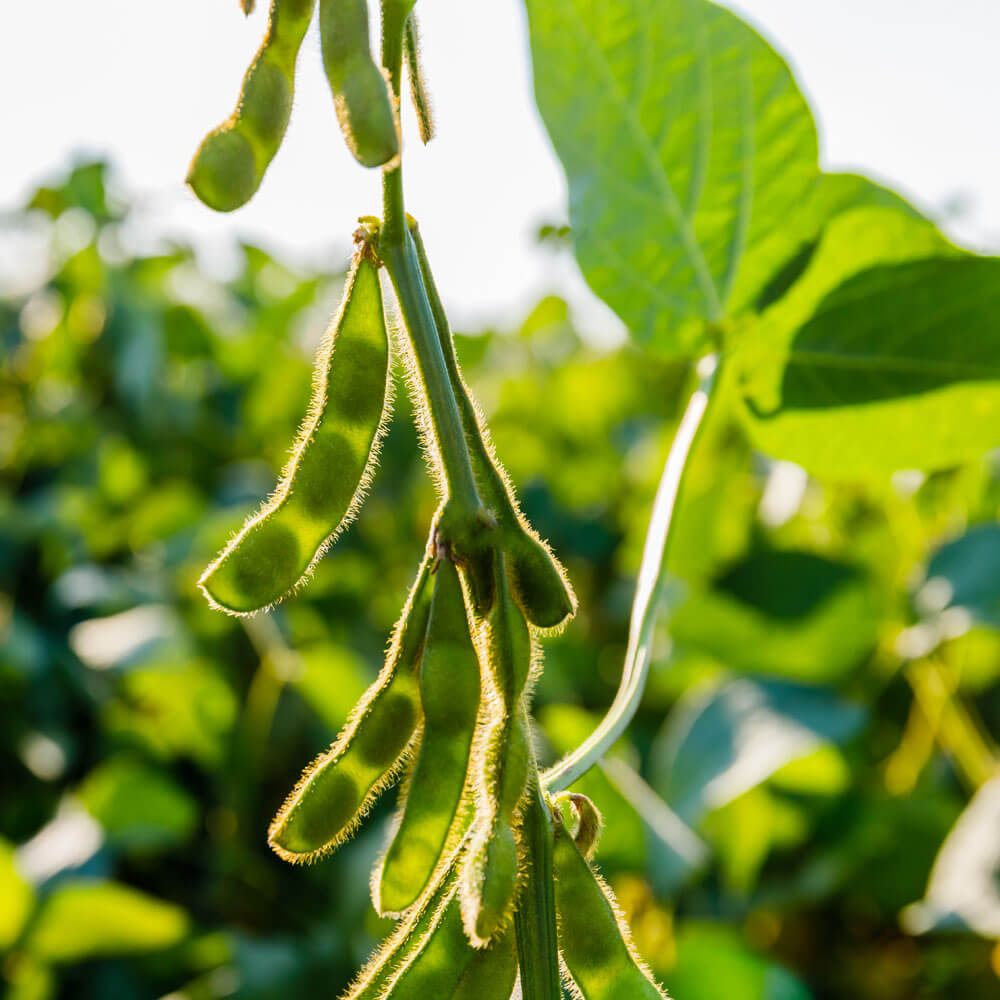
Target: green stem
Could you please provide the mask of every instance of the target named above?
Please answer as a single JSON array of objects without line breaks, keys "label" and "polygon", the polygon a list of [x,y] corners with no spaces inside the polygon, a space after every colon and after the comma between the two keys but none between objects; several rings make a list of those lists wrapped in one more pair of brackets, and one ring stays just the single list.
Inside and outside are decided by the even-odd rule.
[{"label": "green stem", "polygon": [[673,526],[673,516],[689,458],[708,409],[717,374],[718,356],[711,353],[698,362],[699,385],[692,395],[677,431],[662,473],[646,537],[632,610],[628,644],[622,678],[618,692],[605,718],[586,741],[542,776],[544,788],[551,792],[565,789],[587,772],[621,736],[631,721],[641,701],[649,669],[652,639],[659,609],[657,594]]},{"label": "green stem", "polygon": [[[419,372],[449,492],[449,504],[456,501],[482,525],[492,522],[479,497],[462,421],[413,239],[407,227],[403,197],[401,165],[383,170],[383,223],[378,248],[394,286]],[[525,816],[526,878],[515,921],[523,1000],[561,1000],[556,929],[552,854],[553,830],[536,771],[533,784],[534,794]],[[408,0],[383,0],[382,59],[398,108],[405,18],[413,4]]]},{"label": "green stem", "polygon": [[[442,529],[447,535],[451,517],[458,516],[457,531],[465,533],[490,522],[479,496],[458,408],[451,385],[415,248],[407,227],[403,195],[401,163],[383,170],[383,221],[379,241],[379,252],[393,284],[427,402],[428,416],[441,460],[448,497],[448,514],[442,517]],[[383,5],[382,59],[398,108],[405,17],[398,1]]]},{"label": "green stem", "polygon": [[523,1000],[559,1000],[561,995],[555,913],[553,858],[553,827],[547,806],[536,779],[532,798],[526,809],[523,831],[527,847],[526,876],[521,898],[515,916],[515,926]]}]

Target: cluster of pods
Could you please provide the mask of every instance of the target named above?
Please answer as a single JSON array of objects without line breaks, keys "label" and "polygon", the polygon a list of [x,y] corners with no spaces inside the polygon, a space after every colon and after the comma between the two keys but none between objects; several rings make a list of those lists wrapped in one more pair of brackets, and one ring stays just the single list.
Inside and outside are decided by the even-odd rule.
[{"label": "cluster of pods", "polygon": [[[402,359],[425,452],[444,497],[381,672],[356,706],[335,743],[308,768],[270,826],[269,843],[282,858],[305,863],[329,853],[352,835],[381,792],[403,779],[398,813],[387,848],[372,875],[372,898],[378,913],[399,917],[399,925],[349,989],[348,1000],[405,1000],[420,997],[507,1000],[515,986],[519,962],[511,920],[522,900],[527,847],[524,825],[527,804],[542,797],[530,726],[530,692],[541,666],[538,636],[565,624],[577,603],[560,563],[523,518],[509,480],[496,459],[484,421],[461,375],[451,334],[417,226],[410,218],[407,235],[417,259],[479,497],[483,522],[473,544],[454,545],[444,524],[449,500],[425,384],[405,330],[390,338],[381,288],[378,220],[363,218],[341,306],[318,350],[310,406],[276,490],[205,571],[199,584],[213,606],[240,616],[271,607],[299,588],[328,547],[354,518],[371,482],[391,408],[394,355]],[[587,1000],[664,997],[636,955],[612,895],[588,863],[601,819],[583,796],[543,797],[556,829],[553,850],[560,952],[569,985]],[[239,207],[253,195],[287,128],[297,55],[317,0],[273,0],[265,39],[244,79],[239,105],[229,120],[206,137],[192,164],[188,182],[206,204],[221,211]],[[321,49],[339,120],[350,147],[363,165],[391,165],[399,155],[398,109],[370,52],[366,0],[319,0]],[[429,137],[430,121],[417,66],[412,0],[383,0],[406,8],[406,48],[423,138]]]}]

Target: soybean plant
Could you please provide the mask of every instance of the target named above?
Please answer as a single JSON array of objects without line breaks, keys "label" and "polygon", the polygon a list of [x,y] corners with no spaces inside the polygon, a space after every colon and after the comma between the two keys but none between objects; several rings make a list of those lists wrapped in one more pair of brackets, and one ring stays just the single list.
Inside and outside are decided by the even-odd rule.
[{"label": "soybean plant", "polygon": [[[383,216],[362,217],[342,304],[317,353],[312,397],[290,460],[272,496],[209,566],[199,583],[213,606],[239,616],[270,608],[304,584],[317,561],[356,515],[371,480],[391,408],[391,356],[403,362],[422,443],[441,501],[383,667],[332,746],[309,766],[270,826],[269,843],[284,860],[308,863],[335,849],[353,834],[380,793],[402,779],[399,810],[389,845],[372,875],[372,898],[378,912],[399,917],[398,927],[357,977],[346,998],[507,1000],[518,976],[526,1000],[555,1000],[561,995],[560,959],[575,993],[590,1000],[665,996],[636,957],[611,891],[587,861],[601,824],[594,807],[580,796],[555,800],[544,788],[532,740],[530,714],[533,685],[542,667],[540,639],[572,618],[577,602],[562,565],[523,515],[481,413],[461,373],[450,329],[417,223],[404,211],[399,136],[400,92],[405,53],[423,140],[432,137],[430,108],[420,68],[413,0],[382,0],[381,68],[370,54],[366,0],[319,0],[322,56],[340,126],[358,162],[383,171]],[[255,191],[288,126],[296,57],[315,5],[313,0],[272,0],[266,38],[244,81],[237,111],[199,148],[188,178],[195,192],[209,207],[227,211],[245,203]],[[390,338],[380,280],[384,268],[395,292],[403,326]]]}]

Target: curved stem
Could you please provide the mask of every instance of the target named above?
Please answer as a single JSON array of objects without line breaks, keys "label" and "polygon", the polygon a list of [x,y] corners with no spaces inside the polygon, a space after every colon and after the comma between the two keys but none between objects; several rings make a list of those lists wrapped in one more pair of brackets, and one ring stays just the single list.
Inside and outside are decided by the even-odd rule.
[{"label": "curved stem", "polygon": [[663,470],[647,532],[631,615],[628,645],[622,679],[616,696],[606,716],[587,740],[543,775],[543,786],[548,791],[564,790],[591,768],[620,737],[631,721],[641,701],[649,670],[652,636],[658,614],[657,591],[666,558],[676,504],[689,457],[708,408],[718,369],[718,355],[710,354],[698,361],[699,384],[690,399],[677,431]]}]

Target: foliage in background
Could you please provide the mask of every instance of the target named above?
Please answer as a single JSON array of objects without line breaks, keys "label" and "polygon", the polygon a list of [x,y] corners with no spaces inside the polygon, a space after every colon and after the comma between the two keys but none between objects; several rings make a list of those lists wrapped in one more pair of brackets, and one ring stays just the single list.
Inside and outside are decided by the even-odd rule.
[{"label": "foliage in background", "polygon": [[[332,737],[377,668],[436,500],[420,465],[402,394],[368,506],[296,603],[246,622],[211,613],[193,586],[203,566],[277,474],[308,394],[311,354],[338,290],[340,276],[296,274],[257,248],[244,247],[240,271],[227,283],[204,277],[188,247],[135,259],[124,246],[127,206],[107,192],[104,166],[84,163],[9,224],[44,235],[50,264],[44,279],[0,305],[0,511],[0,869],[2,974],[8,1000],[238,997],[247,1000],[338,992],[387,928],[368,904],[367,871],[384,841],[389,801],[356,841],[319,867],[293,870],[269,853],[262,833],[303,760]],[[825,486],[752,450],[745,428],[717,408],[692,462],[670,562],[671,637],[659,636],[651,681],[628,740],[579,783],[608,819],[597,859],[626,908],[641,951],[678,1000],[812,998],[879,1000],[995,996],[1000,903],[988,873],[996,867],[996,750],[988,734],[1000,732],[999,542],[993,522],[1000,508],[1000,470],[992,457],[933,475],[858,485]],[[582,601],[579,618],[548,646],[537,710],[550,760],[589,734],[618,684],[631,590],[656,481],[681,404],[686,366],[625,349],[599,350],[580,342],[563,301],[549,297],[535,305],[518,331],[459,337],[459,350],[531,520],[563,556]]]}]

